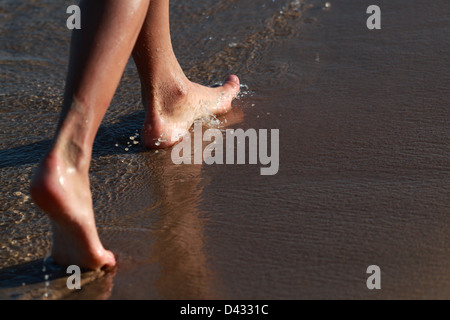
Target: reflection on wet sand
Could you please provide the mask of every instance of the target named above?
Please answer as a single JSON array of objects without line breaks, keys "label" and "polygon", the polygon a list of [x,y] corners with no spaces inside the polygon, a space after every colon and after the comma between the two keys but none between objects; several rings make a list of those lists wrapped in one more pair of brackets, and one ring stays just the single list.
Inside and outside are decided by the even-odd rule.
[{"label": "reflection on wet sand", "polygon": [[67,286],[67,280],[71,273],[66,273],[66,268],[54,264],[51,259],[45,258],[26,263],[5,268],[0,270],[0,299],[38,300],[47,299],[87,299],[104,300],[109,298],[111,294],[113,286],[113,279],[116,273],[117,269],[112,269],[107,272],[103,271],[87,271],[82,273],[80,282],[82,290],[70,290]]},{"label": "reflection on wet sand", "polygon": [[202,190],[201,165],[172,165],[170,157],[166,157],[166,162],[159,169],[157,174],[161,175],[160,184],[154,186],[155,196],[162,200],[161,209],[156,222],[153,234],[155,241],[152,252],[152,259],[160,264],[160,278],[154,283],[162,298],[167,299],[183,298],[190,299],[209,299],[214,298],[211,289],[211,271],[207,265],[207,259],[204,253],[204,235],[203,231],[207,218],[198,210],[198,205],[201,201],[201,194]]},{"label": "reflection on wet sand", "polygon": [[[155,167],[154,173],[158,178],[154,180],[160,182],[153,184],[155,198],[162,200],[161,209],[156,222],[153,234],[155,241],[152,253],[152,260],[159,262],[161,270],[160,278],[154,283],[162,299],[215,299],[219,298],[213,288],[217,286],[216,280],[204,250],[205,242],[204,230],[208,217],[199,208],[202,198],[202,190],[207,186],[201,175],[202,165],[174,165],[168,151],[161,163]],[[236,110],[220,119],[230,125],[242,121],[243,117],[242,111]],[[204,143],[204,149],[208,143]]]}]

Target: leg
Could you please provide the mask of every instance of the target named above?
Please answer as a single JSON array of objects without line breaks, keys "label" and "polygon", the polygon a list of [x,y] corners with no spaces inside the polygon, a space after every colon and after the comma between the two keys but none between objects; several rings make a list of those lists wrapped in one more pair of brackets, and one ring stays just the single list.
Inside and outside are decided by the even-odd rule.
[{"label": "leg", "polygon": [[116,264],[112,253],[104,249],[100,241],[95,224],[89,181],[89,168],[93,143],[96,133],[114,93],[142,26],[150,0],[137,0],[117,1],[99,0],[93,1],[85,0],[80,4],[83,20],[81,30],[73,31],[69,69],[62,113],[52,147],[41,163],[31,183],[31,194],[35,203],[49,215],[52,223],[53,239],[52,256],[57,263],[64,265],[75,264],[83,268],[95,269]]},{"label": "leg", "polygon": [[[180,66],[173,51],[171,42],[169,20],[169,0],[151,0],[147,16],[133,51],[133,56],[139,72],[142,88],[142,99],[146,113],[142,134],[142,138],[144,146],[162,148],[170,146],[177,142],[179,138],[179,134],[190,128],[194,121],[209,114],[217,114],[227,112],[231,107],[231,102],[240,89],[239,80],[236,76],[229,76],[222,87],[210,88],[193,83],[187,79]],[[160,142],[156,143],[160,138]]]}]

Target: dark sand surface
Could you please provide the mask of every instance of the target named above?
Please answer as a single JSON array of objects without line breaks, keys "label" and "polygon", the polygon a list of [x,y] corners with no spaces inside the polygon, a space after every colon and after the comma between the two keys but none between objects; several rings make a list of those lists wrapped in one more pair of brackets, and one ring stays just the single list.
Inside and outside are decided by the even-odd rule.
[{"label": "dark sand surface", "polygon": [[[109,274],[84,272],[82,291],[69,291],[65,285],[64,270],[43,261],[51,245],[49,222],[29,198],[28,185],[33,171],[49,145],[58,119],[68,58],[70,32],[65,28],[67,1],[22,2],[6,0],[0,4],[0,59],[1,77],[0,110],[0,299],[420,299],[450,299],[450,143],[450,17],[448,0],[330,1],[331,7],[324,10],[325,1],[252,0],[234,1],[171,1],[171,19],[175,51],[186,73],[195,81],[210,85],[232,72],[239,75],[243,84],[240,98],[233,103],[236,110],[221,118],[221,128],[280,129],[280,170],[275,176],[260,176],[260,165],[173,165],[170,150],[156,152],[142,149],[138,135],[144,114],[140,105],[140,88],[137,73],[131,60],[96,139],[91,170],[91,183],[98,227],[103,244],[117,254],[118,268]],[[366,8],[373,3],[381,7],[382,30],[366,29]],[[367,290],[367,266],[378,265],[381,270],[381,290]]]}]

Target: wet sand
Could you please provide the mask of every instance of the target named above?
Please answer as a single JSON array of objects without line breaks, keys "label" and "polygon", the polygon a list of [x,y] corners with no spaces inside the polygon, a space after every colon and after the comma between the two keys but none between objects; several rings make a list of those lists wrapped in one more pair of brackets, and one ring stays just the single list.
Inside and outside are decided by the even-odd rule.
[{"label": "wet sand", "polygon": [[[88,272],[83,274],[83,290],[74,293],[65,287],[64,270],[44,260],[50,247],[49,222],[29,198],[28,185],[32,172],[50,144],[60,108],[68,56],[70,33],[65,27],[67,1],[46,1],[35,5],[6,1],[0,10],[2,48],[0,52],[1,83],[0,102],[0,299],[450,299],[450,220],[449,175],[450,63],[450,18],[443,9],[448,5],[445,0],[377,1],[381,9],[381,30],[368,30],[366,24],[368,3],[355,0],[334,2],[325,10],[325,1],[242,1],[171,1],[173,41],[176,53],[190,79],[211,85],[229,73],[239,74],[243,85],[239,99],[234,102],[234,111],[221,118],[220,128],[280,129],[280,169],[275,176],[261,176],[259,165],[173,165],[170,149],[157,152],[142,149],[138,138],[142,120],[139,80],[131,60],[96,139],[91,170],[91,185],[100,236],[105,246],[116,253],[119,267],[109,274]],[[381,290],[367,290],[367,266],[378,265],[381,270]]]}]

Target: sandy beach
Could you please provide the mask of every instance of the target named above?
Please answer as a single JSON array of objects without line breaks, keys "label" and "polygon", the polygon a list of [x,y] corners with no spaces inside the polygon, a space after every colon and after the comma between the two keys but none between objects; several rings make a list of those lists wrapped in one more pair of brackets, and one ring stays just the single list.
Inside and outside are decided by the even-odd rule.
[{"label": "sandy beach", "polygon": [[[49,147],[55,131],[62,102],[71,33],[66,27],[66,9],[73,2],[52,0],[28,3],[5,0],[0,7],[0,73],[0,299],[400,299],[450,299],[450,19],[447,0],[375,1],[319,1],[313,0],[171,1],[171,28],[175,52],[189,79],[212,86],[229,74],[239,75],[242,89],[232,111],[208,126],[220,129],[279,129],[279,171],[274,175],[260,175],[260,164],[173,164],[170,149],[156,151],[143,149],[139,135],[144,115],[140,100],[140,82],[134,63],[131,58],[95,141],[90,174],[96,220],[102,243],[116,254],[118,264],[114,272],[83,272],[83,290],[69,290],[66,286],[67,273],[47,258],[51,243],[49,219],[36,207],[29,195],[29,183],[33,172]],[[381,8],[381,30],[368,30],[366,8],[373,3]],[[381,289],[369,290],[367,268],[373,264],[381,269]]]}]

